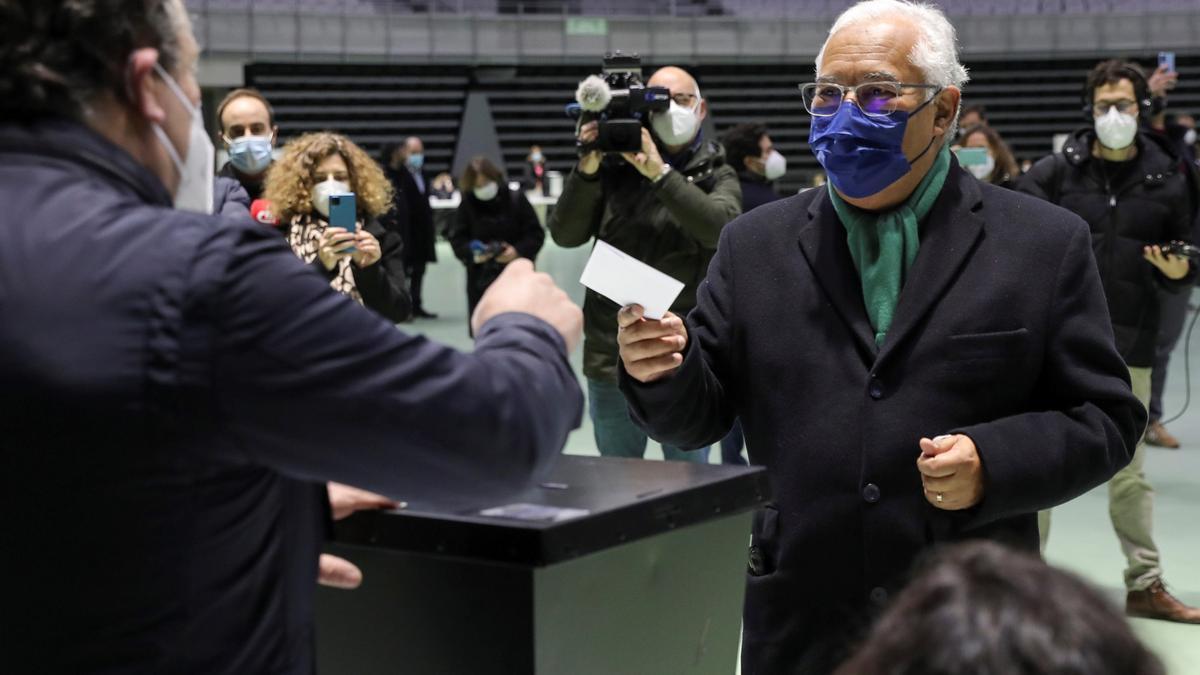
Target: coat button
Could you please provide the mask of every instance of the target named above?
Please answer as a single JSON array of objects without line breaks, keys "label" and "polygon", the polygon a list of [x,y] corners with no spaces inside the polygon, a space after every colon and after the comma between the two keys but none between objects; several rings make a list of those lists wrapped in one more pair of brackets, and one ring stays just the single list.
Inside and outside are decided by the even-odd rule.
[{"label": "coat button", "polygon": [[865,501],[873,504],[878,502],[881,497],[881,492],[879,487],[873,483],[869,483],[862,489],[862,495]]},{"label": "coat button", "polygon": [[869,396],[875,400],[879,400],[883,398],[884,394],[884,389],[882,383],[876,378],[872,377],[868,390]]},{"label": "coat button", "polygon": [[872,602],[878,605],[882,605],[886,603],[888,599],[888,593],[883,587],[874,587],[869,593],[869,597]]},{"label": "coat button", "polygon": [[755,576],[760,576],[765,573],[765,560],[762,550],[757,546],[749,546],[748,568],[751,574]]}]

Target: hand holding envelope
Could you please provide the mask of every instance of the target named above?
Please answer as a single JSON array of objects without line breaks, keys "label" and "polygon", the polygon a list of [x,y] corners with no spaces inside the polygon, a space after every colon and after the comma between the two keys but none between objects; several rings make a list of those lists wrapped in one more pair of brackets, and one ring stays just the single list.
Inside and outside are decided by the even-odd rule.
[{"label": "hand holding envelope", "polygon": [[623,306],[618,315],[618,343],[621,358],[628,373],[637,380],[646,383],[665,377],[679,367],[688,337],[684,320],[667,311],[683,289],[684,284],[599,240],[581,278],[581,284]]}]

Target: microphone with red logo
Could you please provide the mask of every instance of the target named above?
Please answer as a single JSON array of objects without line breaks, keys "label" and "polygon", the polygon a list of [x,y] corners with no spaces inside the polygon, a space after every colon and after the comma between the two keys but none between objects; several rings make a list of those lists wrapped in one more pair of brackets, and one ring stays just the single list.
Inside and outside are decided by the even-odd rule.
[{"label": "microphone with red logo", "polygon": [[280,223],[278,219],[274,214],[272,205],[270,201],[262,198],[253,201],[250,208],[250,213],[253,219],[262,224],[274,227],[278,227]]}]

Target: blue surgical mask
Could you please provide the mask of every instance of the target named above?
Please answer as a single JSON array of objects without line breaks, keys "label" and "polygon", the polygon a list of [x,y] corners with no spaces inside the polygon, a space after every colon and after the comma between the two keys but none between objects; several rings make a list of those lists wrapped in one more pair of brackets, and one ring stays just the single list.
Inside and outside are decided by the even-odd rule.
[{"label": "blue surgical mask", "polygon": [[407,156],[406,163],[409,168],[413,170],[421,170],[424,162],[424,155],[421,153],[414,153]]},{"label": "blue surgical mask", "polygon": [[254,176],[261,173],[272,163],[272,145],[270,136],[243,136],[229,142],[228,152],[231,162],[235,168],[243,174]]},{"label": "blue surgical mask", "polygon": [[902,147],[908,120],[935,99],[930,99],[910,113],[897,110],[887,117],[868,117],[853,101],[844,101],[835,116],[813,116],[811,126],[809,143],[818,161],[826,171],[830,181],[839,192],[850,198],[864,198],[878,193],[906,175],[911,169],[911,164],[919,160],[932,146],[937,137],[913,160],[907,160]]},{"label": "blue surgical mask", "polygon": [[541,163],[544,159],[543,154],[539,152],[535,152],[530,155],[531,162],[536,163]]}]

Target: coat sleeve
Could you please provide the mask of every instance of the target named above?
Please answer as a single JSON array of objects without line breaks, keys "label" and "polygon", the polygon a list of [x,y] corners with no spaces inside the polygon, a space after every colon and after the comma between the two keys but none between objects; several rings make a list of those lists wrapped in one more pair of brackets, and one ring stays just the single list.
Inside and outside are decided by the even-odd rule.
[{"label": "coat sleeve", "polygon": [[472,215],[464,194],[463,200],[455,211],[453,224],[451,224],[448,238],[455,256],[465,265],[473,265],[473,255],[470,250],[469,244],[472,239]]},{"label": "coat sleeve", "polygon": [[1033,165],[1030,170],[1018,179],[1015,186],[1017,190],[1037,197],[1046,201],[1052,201],[1052,196],[1058,194],[1058,186],[1053,184],[1056,179],[1056,164],[1057,160],[1053,154],[1043,158]]},{"label": "coat sleeve", "polygon": [[535,261],[544,243],[545,232],[531,204],[522,192],[516,200],[515,216],[517,225],[521,233],[518,240],[510,243],[522,257]]},{"label": "coat sleeve", "polygon": [[605,170],[603,166],[594,176],[584,176],[577,168],[571,172],[564,184],[563,190],[548,220],[547,226],[554,242],[562,247],[569,248],[577,247],[588,243],[599,231],[604,209],[604,190],[601,174]]},{"label": "coat sleeve", "polygon": [[1066,502],[1109,479],[1130,461],[1147,421],[1146,411],[1132,393],[1128,369],[1115,348],[1110,320],[1086,225],[1081,222],[1068,243],[1055,280],[1054,302],[1048,320],[1043,369],[1033,394],[1033,411],[953,431],[972,438],[981,458],[985,485],[983,501],[973,509],[963,526],[967,529],[1012,516],[1036,512]]},{"label": "coat sleeve", "polygon": [[[1192,243],[1192,233],[1198,217],[1196,204],[1191,193],[1191,176],[1185,171],[1180,173],[1180,188],[1178,198],[1166,200],[1171,209],[1171,213],[1168,229],[1168,239],[1173,241],[1177,240]],[[1180,293],[1192,288],[1197,280],[1198,269],[1196,260],[1189,260],[1188,274],[1177,280],[1170,279],[1156,268],[1154,276],[1160,287],[1171,293]]]},{"label": "coat sleeve", "polygon": [[[234,459],[269,467],[287,476],[310,481],[334,480],[402,499],[417,500],[452,494],[504,494],[528,486],[561,451],[569,431],[581,421],[583,398],[560,335],[546,323],[526,314],[498,315],[481,328],[473,352],[468,354],[401,331],[332,289],[305,269],[274,235],[247,230],[227,254],[217,245],[206,245],[194,265],[197,277],[215,279],[213,292],[199,295],[188,313],[210,316],[211,361],[209,382],[198,394],[216,414],[215,421],[237,441]],[[188,332],[185,343],[204,336]]]},{"label": "coat sleeve", "polygon": [[711,192],[706,192],[688,180],[677,171],[672,171],[655,184],[655,193],[679,226],[705,249],[716,249],[719,240],[721,228],[742,213],[742,197],[740,184],[735,171],[730,166],[720,166],[714,172],[715,183]]},{"label": "coat sleeve", "polygon": [[371,224],[365,228],[379,240],[381,251],[381,259],[375,264],[366,268],[352,267],[356,285],[361,294],[365,305],[393,323],[400,323],[410,318],[412,311],[411,297],[407,289],[402,256],[403,245],[398,235],[385,229],[380,225]]},{"label": "coat sleeve", "polygon": [[730,355],[735,342],[734,325],[733,245],[727,231],[722,236],[717,252],[697,292],[697,306],[685,319],[689,335],[682,364],[670,377],[644,385],[628,375],[623,363],[619,363],[619,385],[626,398],[634,421],[656,441],[687,449],[704,448],[724,437],[732,426],[736,413],[725,383],[730,382]]}]

